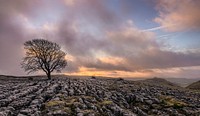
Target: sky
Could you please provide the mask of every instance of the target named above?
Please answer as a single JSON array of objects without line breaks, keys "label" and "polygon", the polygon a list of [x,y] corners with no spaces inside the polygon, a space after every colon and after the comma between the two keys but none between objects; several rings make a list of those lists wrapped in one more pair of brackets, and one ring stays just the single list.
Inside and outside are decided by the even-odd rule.
[{"label": "sky", "polygon": [[[111,77],[165,77],[188,78],[200,78],[200,4],[200,0],[0,0],[0,74],[5,75],[28,75],[21,67],[20,63],[25,54],[23,43],[29,40],[40,38],[44,38],[50,41],[58,43],[67,54],[66,58],[68,65],[62,72],[63,74],[70,75],[108,76]],[[33,74],[43,74],[41,71]]]}]

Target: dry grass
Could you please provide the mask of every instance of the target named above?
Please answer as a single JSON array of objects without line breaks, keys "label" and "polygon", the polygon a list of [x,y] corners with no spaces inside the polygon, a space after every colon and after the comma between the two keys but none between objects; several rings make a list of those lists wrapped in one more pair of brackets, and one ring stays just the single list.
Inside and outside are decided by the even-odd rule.
[{"label": "dry grass", "polygon": [[186,106],[189,105],[184,102],[170,96],[160,96],[160,100],[161,99],[164,106],[167,107],[181,108]]}]

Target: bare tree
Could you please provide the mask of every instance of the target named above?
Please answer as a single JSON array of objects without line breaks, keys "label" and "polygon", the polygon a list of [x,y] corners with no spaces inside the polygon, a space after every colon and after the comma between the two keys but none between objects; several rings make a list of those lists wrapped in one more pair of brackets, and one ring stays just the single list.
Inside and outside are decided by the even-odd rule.
[{"label": "bare tree", "polygon": [[51,71],[52,73],[55,69],[58,73],[59,72],[67,65],[67,60],[66,62],[65,57],[66,53],[62,51],[60,46],[56,43],[51,42],[47,40],[41,39],[34,39],[24,43],[24,48],[26,52],[26,56],[24,57],[22,62],[21,64],[22,66],[28,74],[32,72],[35,72],[41,70],[45,72],[49,80],[50,78],[51,80]]}]

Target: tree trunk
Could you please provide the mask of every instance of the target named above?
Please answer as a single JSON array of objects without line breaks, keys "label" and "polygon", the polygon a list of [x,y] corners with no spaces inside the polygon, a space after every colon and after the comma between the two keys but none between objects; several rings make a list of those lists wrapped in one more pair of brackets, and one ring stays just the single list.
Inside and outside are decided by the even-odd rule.
[{"label": "tree trunk", "polygon": [[51,80],[51,72],[48,72],[47,74],[48,80]]}]

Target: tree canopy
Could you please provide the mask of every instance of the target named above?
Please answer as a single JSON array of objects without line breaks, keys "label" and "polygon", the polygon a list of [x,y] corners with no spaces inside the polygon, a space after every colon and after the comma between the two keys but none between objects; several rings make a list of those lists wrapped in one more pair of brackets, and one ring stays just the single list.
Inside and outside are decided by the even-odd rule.
[{"label": "tree canopy", "polygon": [[24,68],[27,73],[28,71],[28,74],[34,72],[41,70],[45,72],[49,80],[50,78],[51,80],[51,72],[55,71],[59,72],[67,66],[67,62],[65,58],[66,54],[65,52],[61,50],[61,48],[58,44],[47,40],[41,39],[32,39],[34,40],[26,41],[24,44],[24,48],[26,53],[21,64],[22,64],[22,68]]}]

